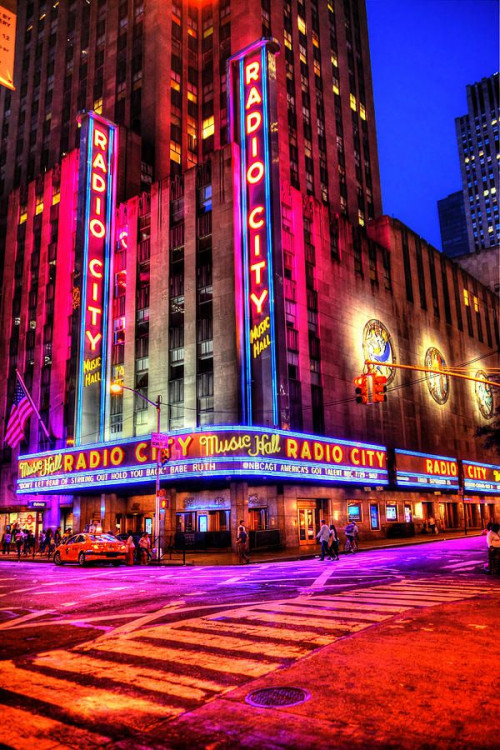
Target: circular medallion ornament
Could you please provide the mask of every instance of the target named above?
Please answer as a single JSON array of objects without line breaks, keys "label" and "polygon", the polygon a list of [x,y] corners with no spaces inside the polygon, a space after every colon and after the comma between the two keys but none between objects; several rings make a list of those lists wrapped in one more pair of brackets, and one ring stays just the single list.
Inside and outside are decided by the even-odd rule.
[{"label": "circular medallion ornament", "polygon": [[389,366],[397,361],[394,353],[394,349],[389,331],[383,323],[376,319],[371,319],[365,324],[363,332],[363,351],[364,359],[379,363],[372,367],[372,371],[387,378],[387,386],[393,381],[396,373],[395,369]]},{"label": "circular medallion ornament", "polygon": [[[437,403],[441,405],[445,404],[449,396],[450,381],[448,375],[441,373],[427,373],[427,383],[431,396]],[[425,367],[440,370],[446,368],[446,362],[441,352],[436,347],[430,347],[425,354]]]},{"label": "circular medallion ornament", "polygon": [[[478,407],[482,415],[485,419],[491,419],[493,416],[493,395],[491,386],[487,383],[475,382],[475,393]],[[487,379],[487,375],[484,371],[480,370],[475,373],[476,378],[486,381]]]}]

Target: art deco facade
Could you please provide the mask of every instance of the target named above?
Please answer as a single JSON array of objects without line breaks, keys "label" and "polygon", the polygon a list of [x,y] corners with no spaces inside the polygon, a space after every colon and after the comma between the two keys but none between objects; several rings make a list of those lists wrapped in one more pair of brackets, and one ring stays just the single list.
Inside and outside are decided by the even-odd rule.
[{"label": "art deco facade", "polygon": [[[478,526],[495,513],[494,457],[484,452],[474,432],[493,417],[493,389],[481,383],[490,366],[498,367],[498,298],[402,224],[382,216],[365,10],[362,2],[168,4],[127,2],[73,3],[60,9],[54,26],[58,55],[59,23],[74,25],[73,75],[84,48],[89,59],[85,96],[102,92],[102,115],[118,123],[117,209],[108,264],[109,300],[103,348],[109,363],[100,373],[103,441],[81,421],[81,396],[102,365],[99,357],[82,361],[85,295],[82,205],[86,206],[78,150],[59,156],[77,144],[75,82],[72,78],[69,118],[53,99],[46,172],[31,180],[40,168],[13,157],[11,132],[3,188],[19,183],[8,195],[2,311],[0,402],[5,425],[19,369],[52,436],[48,442],[33,417],[20,453],[27,454],[17,477],[17,453],[4,448],[0,498],[7,520],[14,521],[35,497],[47,504],[42,523],[80,528],[98,516],[109,528],[144,528],[155,514],[154,459],[149,437],[156,429],[156,412],[144,402],[162,396],[162,431],[171,435],[169,463],[160,472],[166,507],[160,532],[169,536],[182,529],[210,535],[213,543],[226,544],[240,517],[247,518],[256,538],[292,546],[312,542],[320,513],[341,523],[358,513],[363,534],[383,534],[396,523],[436,516],[445,529],[466,522]],[[388,402],[364,406],[355,403],[353,379],[366,370],[365,359],[377,361],[377,372],[388,376]],[[478,383],[396,369],[397,364],[444,369],[449,364],[472,369]],[[470,484],[467,504],[459,494],[459,471],[484,471],[489,474],[482,487]],[[96,58],[103,37],[102,88],[96,87]],[[109,397],[109,381],[123,382],[123,394]],[[33,6],[34,29],[39,35],[42,6]],[[21,107],[20,91],[10,98],[10,116]],[[211,449],[189,455],[188,444]],[[52,45],[44,35],[42,54]],[[60,146],[67,131],[68,149]]]}]

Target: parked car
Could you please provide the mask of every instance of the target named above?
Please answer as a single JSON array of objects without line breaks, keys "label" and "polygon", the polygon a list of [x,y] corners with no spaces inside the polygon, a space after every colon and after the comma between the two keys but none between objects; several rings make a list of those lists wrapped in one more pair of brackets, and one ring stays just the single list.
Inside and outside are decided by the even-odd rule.
[{"label": "parked car", "polygon": [[62,565],[66,563],[77,563],[82,567],[91,562],[105,561],[117,565],[126,562],[126,547],[123,542],[112,535],[106,534],[79,533],[69,538],[67,542],[59,545],[56,549],[54,555],[54,563],[57,565]]}]

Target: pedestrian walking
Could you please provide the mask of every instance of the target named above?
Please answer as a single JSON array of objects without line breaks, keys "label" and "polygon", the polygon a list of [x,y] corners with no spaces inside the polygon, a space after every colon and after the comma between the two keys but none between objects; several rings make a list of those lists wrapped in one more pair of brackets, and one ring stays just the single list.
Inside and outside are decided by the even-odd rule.
[{"label": "pedestrian walking", "polygon": [[21,559],[21,553],[23,549],[24,543],[24,534],[22,530],[17,528],[15,536],[15,541],[17,552],[17,558],[19,562]]},{"label": "pedestrian walking", "polygon": [[127,547],[126,553],[127,557],[126,558],[126,564],[130,566],[134,566],[134,560],[135,544],[132,532],[128,531],[128,537],[126,541],[126,549]]},{"label": "pedestrian walking", "polygon": [[10,532],[11,531],[5,531],[2,540],[3,550],[3,554],[10,554],[10,548],[12,536]]},{"label": "pedestrian walking", "polygon": [[151,544],[150,540],[149,535],[146,531],[142,536],[139,542],[140,552],[140,565],[147,565],[148,563],[149,551],[151,547]]},{"label": "pedestrian walking", "polygon": [[357,537],[359,536],[359,529],[355,521],[350,521],[344,530],[346,537],[346,544],[345,548],[347,552],[348,551],[354,552],[358,547]]},{"label": "pedestrian walking", "polygon": [[336,528],[334,524],[330,524],[329,542],[328,551],[329,556],[328,559],[339,560],[339,540]]},{"label": "pedestrian walking", "polygon": [[46,530],[45,535],[44,547],[44,551],[47,551],[47,554],[49,558],[52,550],[53,542],[53,538],[51,529],[50,528]]},{"label": "pedestrian walking", "polygon": [[241,564],[244,562],[249,563],[250,561],[249,555],[247,553],[249,548],[249,544],[248,535],[243,520],[240,520],[237,532],[236,543],[238,559]]},{"label": "pedestrian walking", "polygon": [[330,530],[325,520],[321,520],[321,526],[320,530],[316,536],[321,545],[321,549],[320,560],[323,561],[328,552],[328,546],[330,534]]}]

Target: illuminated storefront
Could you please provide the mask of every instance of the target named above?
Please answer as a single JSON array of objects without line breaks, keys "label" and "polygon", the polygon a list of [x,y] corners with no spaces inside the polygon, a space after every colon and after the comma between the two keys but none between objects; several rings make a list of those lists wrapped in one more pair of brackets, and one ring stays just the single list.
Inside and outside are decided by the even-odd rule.
[{"label": "illuminated storefront", "polygon": [[[314,544],[320,517],[327,516],[339,524],[355,519],[364,535],[403,536],[426,530],[430,518],[435,517],[439,528],[478,527],[494,516],[494,506],[475,497],[478,481],[490,493],[500,493],[500,486],[491,484],[500,476],[500,467],[462,462],[466,499],[462,502],[459,463],[455,458],[397,450],[389,452],[382,446],[331,439],[288,431],[239,426],[221,426],[197,431],[177,431],[168,437],[168,461],[159,469],[162,491],[162,535],[173,537],[180,532],[187,534],[187,545],[222,547],[231,545],[231,532],[237,516],[244,515],[255,539],[273,544],[282,537],[291,537],[290,545]],[[80,526],[109,512],[98,501],[101,492],[123,499],[115,502],[116,517],[107,516],[106,526],[120,528],[151,525],[154,505],[151,493],[156,477],[156,453],[149,436],[120,441],[19,457],[17,488],[18,495],[70,494],[80,497],[74,523],[80,515]],[[89,505],[85,505],[85,497],[95,498]]]}]

